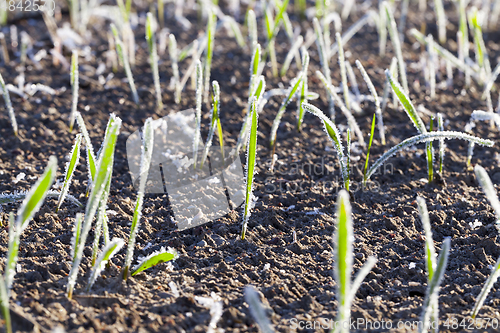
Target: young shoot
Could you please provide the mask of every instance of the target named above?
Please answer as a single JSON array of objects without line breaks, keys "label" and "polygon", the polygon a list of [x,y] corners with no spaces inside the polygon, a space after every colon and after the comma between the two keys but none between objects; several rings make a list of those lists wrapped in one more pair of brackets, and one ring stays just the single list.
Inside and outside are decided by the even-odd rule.
[{"label": "young shoot", "polygon": [[118,238],[114,238],[103,250],[95,262],[88,282],[86,291],[89,292],[92,286],[99,275],[111,258],[122,248],[124,244],[123,240]]},{"label": "young shoot", "polygon": [[76,254],[73,261],[71,270],[69,274],[67,288],[67,295],[71,300],[73,293],[74,285],[75,285],[79,267],[83,254],[83,250],[92,222],[102,198],[112,171],[113,157],[117,139],[121,125],[121,119],[112,114],[107,128],[104,140],[97,164],[95,176],[87,203],[83,224],[81,228],[80,241],[75,251]]},{"label": "young shoot", "polygon": [[336,231],[333,236],[334,250],[334,275],[336,283],[336,299],[338,303],[338,313],[336,321],[341,324],[339,332],[348,332],[351,313],[351,306],[357,291],[365,277],[369,273],[376,263],[377,259],[374,257],[369,257],[363,267],[362,267],[353,281],[351,279],[353,268],[353,244],[354,240],[353,229],[353,225],[351,213],[351,206],[349,200],[349,195],[347,191],[343,189],[339,192],[337,200],[337,218],[335,219],[336,227]]},{"label": "young shoot", "polygon": [[130,87],[132,93],[133,101],[137,104],[139,104],[139,99],[137,91],[135,85],[129,61],[125,47],[122,41],[119,36],[118,30],[114,24],[111,24],[111,29],[115,39],[115,44],[118,55],[121,60],[123,64]]},{"label": "young shoot", "polygon": [[434,6],[436,14],[437,19],[438,31],[439,41],[442,45],[446,43],[446,29],[447,21],[443,4],[443,0],[434,0]]},{"label": "young shoot", "polygon": [[246,196],[243,217],[243,221],[241,235],[241,240],[244,240],[250,215],[250,212],[254,205],[253,186],[254,177],[256,161],[257,139],[258,115],[258,111],[257,98],[253,97],[251,101],[251,105],[250,114],[251,124],[247,147],[246,176]]},{"label": "young shoot", "polygon": [[[178,51],[176,39],[174,34],[170,34],[169,37],[169,53],[172,64],[173,77],[172,78],[172,85],[176,92],[179,90],[180,80],[179,76],[178,59]],[[175,100],[176,104],[180,104],[180,94],[176,94],[175,96]]]},{"label": "young shoot", "polygon": [[[331,79],[331,72],[330,74],[328,51],[326,48],[324,37],[321,27],[317,18],[314,18],[313,23],[316,36],[316,43],[318,50],[320,61],[323,71],[323,73],[327,83],[330,84],[332,80]],[[335,113],[334,100],[331,94],[326,95],[328,99],[330,118],[335,122]]]},{"label": "young shoot", "polygon": [[70,129],[70,133],[73,129],[74,123],[77,110],[78,99],[79,85],[79,81],[78,58],[78,50],[73,50],[71,61],[70,81],[72,89],[72,104],[70,116],[70,121],[69,125]]},{"label": "young shoot", "polygon": [[56,213],[58,212],[68,192],[69,187],[75,170],[79,162],[80,154],[80,148],[82,140],[82,134],[78,134],[75,139],[75,143],[70,154],[70,159],[66,166],[64,181],[61,190],[58,200],[56,209]]},{"label": "young shoot", "polygon": [[216,29],[216,24],[217,18],[215,13],[210,12],[208,16],[207,29],[207,46],[205,51],[204,78],[203,90],[204,98],[205,103],[208,104],[209,92],[209,86],[211,69],[212,61],[214,46],[214,40]]},{"label": "young shoot", "polygon": [[[445,146],[444,139],[440,139],[442,140],[439,140],[439,172],[441,175],[443,170],[444,154]],[[439,131],[444,131],[443,118],[442,114],[441,113],[437,113],[438,132]]]},{"label": "young shoot", "polygon": [[345,105],[347,109],[350,109],[349,92],[348,86],[347,83],[347,78],[345,61],[344,52],[342,44],[342,38],[339,32],[337,32],[336,35],[336,39],[338,47],[338,55],[341,77],[342,81],[343,93],[344,97]]},{"label": "young shoot", "polygon": [[202,158],[200,165],[201,170],[208,155],[209,150],[212,145],[213,137],[216,127],[218,134],[221,152],[222,161],[224,161],[223,133],[219,116],[220,108],[220,88],[218,82],[214,80],[212,83],[213,87],[213,101],[210,126],[208,137],[203,153]]},{"label": "young shoot", "polygon": [[197,163],[198,150],[199,144],[201,140],[201,110],[202,106],[203,86],[203,72],[201,62],[198,60],[196,64],[196,108],[195,112],[196,122],[196,127],[193,145],[193,157],[194,161],[193,163],[194,169],[196,169]]},{"label": "young shoot", "polygon": [[149,52],[150,58],[149,56],[150,65],[152,70],[157,102],[157,108],[162,110],[163,106],[161,91],[158,64],[158,59],[157,48],[155,38],[154,31],[156,27],[152,13],[149,12],[147,15],[146,24],[146,39],[148,46]]},{"label": "young shoot", "polygon": [[15,115],[13,107],[11,102],[10,95],[2,75],[0,73],[0,84],[2,89],[4,101],[9,114],[9,116],[15,136],[19,135],[18,134],[18,126]]},{"label": "young shoot", "polygon": [[139,258],[140,262],[136,266],[132,268],[131,272],[131,276],[135,276],[137,274],[158,264],[170,261],[174,261],[179,257],[178,253],[175,249],[169,248],[166,250],[163,248],[161,248],[160,251],[154,252],[146,257],[144,258]]},{"label": "young shoot", "polygon": [[87,194],[88,196],[88,191],[91,187],[93,180],[95,176],[96,168],[96,158],[91,140],[89,134],[82,116],[80,112],[76,112],[76,119],[82,133],[84,141],[86,147],[87,159],[88,181],[88,185]]},{"label": "young shoot", "polygon": [[375,118],[376,114],[373,115],[369,141],[368,147],[364,169],[363,176],[363,186],[365,187],[366,185],[367,173],[369,162],[369,156],[373,139],[375,126]]},{"label": "young shoot", "polygon": [[[373,84],[371,80],[360,61],[356,59],[356,65],[360,71],[365,82],[374,99],[376,109],[375,110],[375,114],[377,117],[377,123],[380,137],[382,145],[386,145],[385,134],[382,112],[379,97]],[[371,138],[374,135],[372,134]]]},{"label": "young shoot", "polygon": [[260,300],[260,297],[258,292],[253,286],[249,285],[244,289],[245,300],[249,307],[250,312],[253,318],[256,322],[261,332],[266,333],[271,333],[275,332],[273,327],[266,314],[266,311]]},{"label": "young shoot", "polygon": [[305,111],[303,107],[303,104],[308,102],[308,74],[307,76],[310,57],[308,51],[304,50],[303,54],[302,63],[302,73],[303,73],[301,89],[300,93],[300,97],[298,100],[299,106],[298,106],[297,129],[300,132],[301,128]]}]

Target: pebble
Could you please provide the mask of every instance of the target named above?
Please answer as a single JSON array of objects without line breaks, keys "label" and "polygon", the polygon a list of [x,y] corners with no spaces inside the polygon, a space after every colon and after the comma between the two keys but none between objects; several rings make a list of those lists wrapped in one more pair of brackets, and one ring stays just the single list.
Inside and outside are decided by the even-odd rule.
[{"label": "pebble", "polygon": [[207,246],[207,242],[203,240],[199,242],[198,242],[196,246],[199,247],[205,247]]}]

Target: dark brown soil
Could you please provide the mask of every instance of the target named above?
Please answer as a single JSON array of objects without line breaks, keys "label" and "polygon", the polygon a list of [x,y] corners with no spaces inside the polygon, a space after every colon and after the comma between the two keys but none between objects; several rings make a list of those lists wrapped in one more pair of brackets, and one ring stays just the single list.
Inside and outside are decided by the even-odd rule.
[{"label": "dark brown soil", "polygon": [[[255,192],[258,200],[253,211],[246,241],[239,240],[242,207],[213,222],[181,232],[176,231],[167,195],[146,195],[141,228],[137,238],[136,257],[170,245],[178,250],[181,257],[171,265],[161,264],[123,283],[120,274],[125,255],[124,250],[115,256],[110,269],[104,271],[88,296],[84,291],[90,270],[90,246],[86,250],[73,300],[66,300],[65,287],[70,267],[70,243],[75,214],[81,210],[66,203],[58,214],[54,213],[56,200],[48,199],[23,235],[19,255],[20,269],[15,277],[10,304],[16,329],[25,332],[35,330],[48,331],[60,325],[68,332],[207,332],[211,312],[197,303],[194,296],[209,296],[213,291],[223,299],[224,313],[217,326],[228,332],[258,332],[242,295],[245,285],[253,285],[266,297],[271,321],[279,332],[295,331],[292,320],[333,320],[336,315],[335,283],[332,272],[332,259],[335,206],[340,176],[336,155],[318,119],[307,113],[302,133],[295,130],[295,102],[290,104],[279,129],[276,149],[279,159],[275,173],[269,171],[271,153],[268,142],[271,125],[281,101],[277,97],[267,105],[259,119],[258,158]],[[441,183],[427,184],[427,168],[422,144],[391,159],[382,172],[374,176],[370,192],[359,187],[366,151],[353,148],[353,201],[355,268],[356,272],[371,254],[377,256],[378,262],[359,289],[352,310],[352,318],[376,321],[415,321],[419,319],[426,288],[423,227],[418,216],[415,199],[420,194],[427,202],[438,251],[445,237],[452,237],[450,257],[439,298],[441,331],[467,331],[461,326],[454,330],[443,326],[447,319],[470,324],[470,311],[500,252],[494,213],[471,171],[465,169],[467,143],[459,141],[448,141]],[[137,107],[133,102],[122,70],[104,87],[96,83],[95,69],[103,59],[108,44],[103,33],[109,29],[108,22],[92,26],[91,55],[89,60],[80,59],[80,72],[93,81],[82,79],[78,108],[87,124],[94,146],[99,147],[111,111],[124,120],[117,146],[108,208],[118,213],[110,216],[110,236],[128,239],[136,196],[127,165],[125,143],[128,136],[141,127],[147,117],[160,118],[169,113],[195,106],[194,92],[188,87],[177,106],[168,85],[172,72],[168,55],[161,56],[160,65],[164,110],[155,110],[153,85],[142,24],[135,31],[138,44],[137,64],[133,71],[141,102]],[[57,156],[59,163],[58,179],[63,176],[65,157],[71,149],[76,133],[69,133],[68,125],[71,97],[68,73],[47,58],[41,61],[43,69],[37,70],[29,61],[25,82],[40,83],[65,91],[52,96],[40,92],[26,100],[11,94],[20,129],[18,138],[14,137],[6,111],[0,112],[0,193],[28,189],[43,171],[50,155]],[[221,85],[221,118],[227,146],[235,145],[246,107],[250,55],[222,30],[217,34],[212,77]],[[411,67],[421,58],[421,49],[412,47],[414,40],[408,36],[403,47],[413,103],[444,115],[447,130],[463,130],[473,110],[486,108],[476,85],[462,94],[463,80],[456,70],[452,89],[439,90],[435,101],[429,99],[421,71]],[[378,56],[377,32],[374,26],[366,26],[348,43],[349,61],[361,60],[382,95],[385,73],[393,54],[390,41],[385,59]],[[386,147],[381,145],[376,134],[370,157],[372,162],[390,147],[417,133],[400,107],[390,103],[384,114],[387,139]],[[495,184],[500,184],[499,145],[492,148],[476,147],[472,163],[484,166]],[[16,21],[19,29],[27,31],[36,42],[35,50],[52,48],[43,20],[38,17]],[[321,68],[314,44],[310,49],[309,90],[320,93],[321,99],[311,102],[326,111],[326,94],[313,72]],[[187,16],[195,25],[186,33],[171,19],[168,24],[182,48],[206,28],[196,21],[196,12]],[[69,193],[86,202],[87,173],[83,154]],[[500,292],[495,286],[479,316],[499,320]],[[368,137],[374,105],[365,102],[362,114],[355,115],[363,132]],[[499,33],[491,33],[485,37],[493,67],[500,53]],[[265,70],[268,89],[277,88],[281,81],[285,88],[298,70],[293,64],[286,78],[272,78],[269,68]],[[12,62],[3,66],[1,71],[6,81],[12,83],[17,75],[18,58],[11,52]],[[475,135],[498,142],[499,132],[480,122],[473,130]],[[0,230],[0,256],[4,262],[7,251],[8,229],[7,225]],[[412,3],[407,26],[421,28],[422,18]],[[285,36],[280,34],[278,40],[278,58],[283,60],[290,45]],[[447,36],[454,40],[457,19],[454,8],[448,8],[450,23]],[[333,84],[340,86],[340,75],[336,60],[331,61]],[[436,34],[433,11],[426,18],[428,32]],[[348,27],[364,13],[354,13],[343,26]],[[206,138],[209,115],[205,107],[203,133]],[[355,69],[362,93],[369,94],[359,74]],[[180,294],[177,298],[169,286],[170,281],[177,285]],[[16,204],[3,206],[7,212],[18,210]],[[347,121],[339,114],[337,123],[345,128]],[[22,172],[27,176],[16,184],[12,181]],[[445,47],[455,52],[456,44],[450,40]],[[191,60],[180,64],[182,74]],[[482,222],[482,227],[472,228],[474,221]],[[299,331],[326,331],[318,327]],[[301,22],[303,34],[310,23]],[[423,114],[424,123],[429,123],[429,116]],[[490,327],[479,331],[498,331]],[[295,230],[298,243],[292,242]]]}]

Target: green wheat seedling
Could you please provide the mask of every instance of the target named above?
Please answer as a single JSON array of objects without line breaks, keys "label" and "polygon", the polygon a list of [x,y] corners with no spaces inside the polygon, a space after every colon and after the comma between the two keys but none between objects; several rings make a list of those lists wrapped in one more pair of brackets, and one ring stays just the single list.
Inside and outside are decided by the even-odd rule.
[{"label": "green wheat seedling", "polygon": [[6,106],[15,136],[18,136],[18,126],[13,107],[11,102],[10,95],[2,75],[0,73],[0,84],[2,89],[4,101]]},{"label": "green wheat seedling", "polygon": [[[371,20],[377,22],[378,20],[378,15],[375,11],[371,10],[370,11],[349,27],[342,35],[342,45],[345,46],[348,41],[358,32]],[[338,52],[338,46],[335,42],[331,47],[328,53],[328,56],[331,57]],[[341,25],[336,23],[336,31],[341,32]]]},{"label": "green wheat seedling", "polygon": [[61,190],[58,200],[56,209],[56,213],[58,212],[68,192],[74,172],[79,162],[80,154],[80,148],[82,140],[82,134],[78,134],[75,139],[75,143],[70,154],[70,159],[66,166],[64,181]]},{"label": "green wheat seedling", "polygon": [[297,126],[297,130],[300,131],[302,126],[305,109],[303,108],[303,104],[308,102],[307,96],[308,94],[308,70],[310,58],[308,51],[304,49],[302,60],[302,73],[303,71],[302,83],[300,93],[300,97],[298,100],[299,105],[298,106]]},{"label": "green wheat seedling", "polygon": [[[394,102],[393,103],[395,106],[397,103],[397,97],[393,90],[392,89],[389,81],[386,76],[384,87],[381,110],[384,111],[386,108],[389,97],[390,92],[392,91],[393,97]],[[397,61],[398,60],[394,57],[393,57],[390,65],[389,70],[395,80],[398,80]]]},{"label": "green wheat seedling", "polygon": [[218,134],[221,152],[221,157],[224,164],[224,157],[223,136],[222,127],[219,116],[220,112],[220,87],[217,81],[214,80],[212,83],[213,87],[213,101],[211,117],[209,132],[205,147],[203,152],[202,159],[200,165],[201,170],[208,155],[209,150],[212,145],[213,138],[216,127]]},{"label": "green wheat seedling", "polygon": [[334,86],[328,82],[326,78],[320,71],[316,71],[317,77],[321,80],[327,91],[332,98],[333,101],[337,104],[348,121],[349,126],[356,135],[361,146],[365,147],[366,145],[364,141],[363,135],[356,120],[350,111],[346,107],[343,102],[335,91],[336,90]]},{"label": "green wheat seedling", "polygon": [[442,139],[444,140],[459,139],[475,143],[484,146],[491,147],[495,144],[493,141],[472,136],[461,132],[451,131],[435,131],[435,132],[417,135],[413,137],[407,139],[398,144],[390,149],[379,158],[369,169],[366,176],[367,181],[371,177],[380,166],[391,157],[405,149],[420,143],[425,143]]},{"label": "green wheat seedling", "polygon": [[[316,39],[316,43],[318,50],[321,65],[326,82],[331,83],[331,74],[329,66],[328,56],[328,52],[325,45],[324,35],[323,35],[321,27],[317,18],[314,18],[313,22]],[[335,113],[334,100],[331,94],[327,95],[329,108],[330,118],[335,122]]]},{"label": "green wheat seedling", "polygon": [[379,38],[379,55],[383,57],[385,55],[387,39],[387,23],[385,11],[385,7],[382,2],[379,2],[378,28]]},{"label": "green wheat seedling", "polygon": [[431,99],[434,99],[436,95],[436,76],[435,63],[436,57],[434,47],[434,41],[432,35],[429,34],[427,37],[427,41],[428,63],[429,75],[430,95]]},{"label": "green wheat seedling", "polygon": [[276,116],[273,122],[270,135],[270,146],[273,152],[271,156],[274,156],[275,145],[276,141],[276,137],[279,125],[282,117],[285,111],[287,106],[291,101],[297,92],[303,81],[304,73],[300,72],[298,76],[293,80],[290,88],[289,88],[285,98],[284,98]]},{"label": "green wheat seedling", "polygon": [[159,72],[158,65],[158,58],[157,49],[154,32],[155,26],[154,19],[152,13],[148,13],[146,21],[146,40],[148,45],[149,55],[149,60],[152,71],[156,95],[157,105],[157,109],[162,109],[163,105],[161,92]]},{"label": "green wheat seedling", "polygon": [[446,29],[447,21],[443,4],[443,0],[434,0],[434,6],[436,14],[437,20],[438,31],[439,41],[442,45],[446,43]]},{"label": "green wheat seedling", "polygon": [[[497,219],[496,226],[500,231],[499,225],[500,217],[500,202],[498,198],[497,193],[490,178],[487,173],[485,169],[479,165],[475,165],[475,171],[476,177],[487,198],[491,205],[494,210]],[[486,300],[487,296],[497,280],[500,275],[500,257],[496,263],[490,275],[486,281],[477,299],[474,307],[471,313],[471,317],[475,318],[479,312],[482,306]]]},{"label": "green wheat seedling", "polygon": [[205,104],[208,104],[209,92],[209,88],[211,68],[213,55],[214,45],[214,40],[216,29],[217,18],[215,13],[210,12],[208,16],[207,29],[207,46],[205,52],[204,75],[203,91]]},{"label": "green wheat seedling", "polygon": [[266,52],[265,52],[263,61],[265,64],[268,54],[271,62],[272,73],[274,77],[278,77],[278,68],[276,56],[275,45],[275,40],[278,33],[285,14],[288,6],[289,0],[285,0],[280,4],[276,0],[275,5],[277,12],[274,18],[268,3],[266,3],[266,7],[264,11],[264,19],[267,42]]},{"label": "green wheat seedling", "polygon": [[340,68],[342,83],[344,97],[345,105],[347,109],[350,109],[349,92],[348,86],[347,83],[347,78],[345,61],[344,52],[342,44],[342,40],[341,36],[339,32],[337,32],[336,35],[336,39],[338,47],[338,60]]},{"label": "green wheat seedling", "polygon": [[256,82],[259,78],[262,69],[261,62],[261,52],[262,52],[260,44],[257,43],[254,47],[254,50],[250,65],[250,72],[249,93],[249,101],[252,96],[253,90],[254,92]]},{"label": "green wheat seedling", "polygon": [[112,257],[122,248],[124,244],[123,240],[118,238],[114,238],[107,246],[105,246],[95,263],[94,263],[90,277],[88,282],[86,291],[89,293],[92,286],[101,272]]},{"label": "green wheat seedling", "polygon": [[203,72],[201,63],[198,59],[196,66],[196,110],[195,108],[196,127],[195,134],[193,144],[193,161],[194,159],[193,166],[196,170],[197,162],[198,150],[199,144],[201,140],[201,114],[203,91]]},{"label": "green wheat seedling", "polygon": [[141,148],[141,156],[140,179],[139,188],[129,237],[123,273],[123,280],[127,279],[130,268],[132,262],[135,245],[136,236],[139,229],[142,212],[143,199],[150,166],[154,144],[154,131],[152,127],[152,119],[148,118],[145,123],[143,131],[143,140]]},{"label": "green wheat seedling", "polygon": [[355,103],[352,104],[352,108],[356,110],[357,111],[361,111],[358,104],[362,99],[357,80],[352,67],[349,61],[347,60],[345,61],[345,65],[347,72],[348,82],[352,83],[351,84],[352,89],[356,98]]},{"label": "green wheat seedling", "polygon": [[393,15],[392,10],[389,5],[385,0],[383,6],[385,7],[385,11],[387,19],[387,26],[391,40],[393,44],[396,55],[398,62],[401,81],[403,87],[406,94],[410,93],[409,92],[408,83],[407,81],[405,64],[402,51],[401,44],[395,20]]},{"label": "green wheat seedling", "polygon": [[81,229],[83,217],[83,213],[77,213],[76,215],[72,238],[71,241],[71,257],[73,261],[76,259],[76,255],[78,252],[78,247],[80,243]]},{"label": "green wheat seedling", "polygon": [[[385,71],[386,76],[390,83],[393,90],[396,94],[400,102],[413,124],[420,134],[426,134],[427,132],[426,128],[422,120],[418,114],[407,94],[403,90],[403,89],[394,79],[391,74],[389,70]],[[430,183],[433,179],[433,153],[431,141],[426,144],[426,153],[428,169],[428,180]]]},{"label": "green wheat seedling", "polygon": [[[173,77],[171,83],[172,81],[172,85],[176,92],[179,90],[180,79],[179,75],[178,58],[178,50],[175,35],[171,34],[169,36],[169,53],[172,64]],[[178,104],[180,103],[180,94],[176,94],[175,97],[175,103]]]},{"label": "green wheat seedling", "polygon": [[250,116],[251,122],[251,126],[249,129],[249,134],[247,148],[246,175],[246,195],[245,202],[241,235],[241,240],[244,240],[250,215],[250,212],[254,204],[253,185],[256,161],[257,139],[258,115],[257,97],[253,97],[251,101]]},{"label": "green wheat seedling", "polygon": [[122,41],[119,36],[118,30],[114,24],[111,24],[111,29],[115,39],[115,44],[118,55],[121,60],[123,64],[130,87],[132,93],[133,101],[137,104],[139,104],[139,99],[132,73],[129,60],[127,54],[125,51],[125,47]]},{"label": "green wheat seedling", "polygon": [[251,8],[247,13],[247,19],[248,35],[252,54],[254,53],[254,49],[256,46],[258,42],[258,37],[257,22],[255,13]]},{"label": "green wheat seedling", "polygon": [[[439,140],[439,173],[442,174],[443,168],[444,156],[445,146],[444,139],[440,139],[442,140]],[[443,132],[444,130],[443,117],[441,113],[437,113],[437,117],[438,131],[439,131]]]},{"label": "green wheat seedling", "polygon": [[485,86],[484,91],[483,89],[482,99],[486,99],[488,94],[489,94],[497,78],[500,73],[500,62],[494,69],[490,77]]},{"label": "green wheat seedling", "polygon": [[485,44],[484,43],[482,32],[482,18],[479,17],[479,13],[476,7],[473,7],[471,11],[470,18],[470,22],[469,26],[471,26],[473,30],[473,36],[475,48],[476,57],[476,61],[479,67],[484,67],[485,61],[485,57],[487,57]]},{"label": "green wheat seedling", "polygon": [[360,71],[364,80],[367,85],[369,90],[373,97],[376,109],[375,110],[375,114],[377,117],[377,123],[380,137],[382,145],[386,145],[385,134],[382,112],[379,97],[375,88],[369,76],[365,70],[363,66],[359,60],[356,60],[356,65]]},{"label": "green wheat seedling", "polygon": [[439,332],[439,311],[438,296],[442,280],[446,269],[451,243],[450,238],[445,238],[443,244],[441,252],[436,261],[436,256],[429,217],[426,204],[424,199],[420,197],[417,197],[418,206],[420,217],[424,226],[425,236],[426,236],[425,251],[427,275],[427,288],[426,297],[423,304],[423,309],[421,317],[422,326],[419,326],[419,332],[427,332],[430,327],[432,327],[434,332]]},{"label": "green wheat seedling", "polygon": [[328,135],[332,142],[337,154],[341,168],[341,172],[345,190],[349,190],[349,183],[350,179],[349,170],[347,166],[346,159],[344,155],[344,150],[340,133],[334,123],[327,117],[324,114],[321,110],[314,106],[304,102],[303,106],[305,110],[311,113],[319,118],[323,123],[325,131]]},{"label": "green wheat seedling", "polygon": [[131,272],[131,276],[135,276],[137,274],[158,264],[170,261],[174,261],[179,257],[178,252],[174,249],[170,248],[166,249],[162,248],[160,250],[152,253],[146,257],[142,258],[139,258],[140,262],[132,268]]},{"label": "green wheat seedling", "polygon": [[88,183],[87,192],[86,194],[88,195],[90,189],[93,181],[95,177],[96,167],[96,158],[91,140],[87,129],[81,113],[77,111],[76,114],[76,120],[83,136],[84,142],[86,147],[87,159]]},{"label": "green wheat seedling", "polygon": [[351,307],[355,297],[356,293],[365,277],[375,265],[378,260],[374,257],[369,257],[364,265],[359,271],[353,282],[351,278],[353,271],[353,245],[354,239],[352,218],[348,192],[343,189],[338,194],[336,214],[337,218],[335,219],[336,231],[333,236],[334,248],[334,276],[337,283],[336,288],[336,299],[338,303],[338,312],[336,322],[340,324],[331,332],[349,332],[349,325],[351,314]]},{"label": "green wheat seedling", "polygon": [[[300,34],[296,39],[286,56],[285,60],[281,68],[280,72],[280,76],[283,77],[285,76],[289,68],[294,57],[297,53],[300,47],[302,46],[303,42],[303,38]],[[297,63],[297,67],[301,64]]]},{"label": "green wheat seedling", "polygon": [[78,57],[78,50],[73,50],[71,61],[70,81],[72,89],[72,105],[71,110],[69,128],[70,126],[70,133],[73,129],[74,123],[77,110],[78,101],[79,83]]},{"label": "green wheat seedling", "polygon": [[374,113],[371,126],[369,142],[367,151],[365,164],[363,174],[363,186],[366,187],[366,183],[367,177],[366,178],[369,162],[369,156],[373,139],[374,134],[375,126],[376,113]]},{"label": "green wheat seedling", "polygon": [[266,314],[266,310],[260,300],[259,292],[251,285],[247,285],[244,290],[245,300],[249,307],[250,312],[253,318],[257,324],[259,328],[262,333],[274,333],[275,331],[269,319]]},{"label": "green wheat seedling", "polygon": [[97,164],[95,176],[90,193],[85,212],[85,217],[81,228],[80,241],[75,251],[76,254],[74,258],[68,280],[67,289],[67,295],[71,300],[79,268],[83,253],[83,249],[95,215],[102,198],[107,183],[112,171],[112,165],[116,142],[121,124],[121,119],[112,114],[108,126]]}]

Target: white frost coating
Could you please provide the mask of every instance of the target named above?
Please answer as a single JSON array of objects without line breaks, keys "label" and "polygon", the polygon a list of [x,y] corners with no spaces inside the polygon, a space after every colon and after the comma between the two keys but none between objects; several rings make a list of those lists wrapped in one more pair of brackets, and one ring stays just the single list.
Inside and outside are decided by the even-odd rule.
[{"label": "white frost coating", "polygon": [[345,62],[344,51],[342,45],[342,40],[341,36],[339,32],[337,32],[336,35],[336,39],[338,47],[338,60],[340,68],[341,76],[345,105],[347,109],[350,109],[349,95],[349,91],[347,83],[346,65]]},{"label": "white frost coating", "polygon": [[303,43],[303,38],[300,34],[296,39],[294,43],[287,54],[284,62],[281,69],[280,74],[281,76],[285,76],[286,72],[287,72],[292,61],[295,55]]},{"label": "white frost coating", "polygon": [[102,251],[96,261],[91,274],[89,280],[87,288],[87,292],[89,292],[92,286],[97,278],[105,267],[108,261],[122,248],[124,244],[123,240],[118,238],[114,238]]},{"label": "white frost coating", "polygon": [[500,258],[499,258],[496,263],[494,269],[492,266],[492,272],[485,283],[482,290],[478,297],[475,305],[473,310],[470,317],[474,318],[476,317],[480,309],[484,303],[488,294],[494,285],[496,281],[500,275]]},{"label": "white frost coating", "polygon": [[174,297],[178,298],[180,295],[179,291],[178,290],[177,286],[174,281],[170,281],[168,284],[168,285],[170,288],[174,296]]},{"label": "white frost coating", "polygon": [[[206,159],[208,155],[209,150],[212,145],[213,138],[215,130],[218,127],[220,108],[220,87],[218,82],[215,79],[212,83],[213,87],[213,100],[212,111],[210,114],[210,127],[205,147],[203,153],[200,167],[202,168]],[[220,137],[219,140],[223,140]]]},{"label": "white frost coating", "polygon": [[260,298],[259,294],[253,286],[249,285],[245,287],[244,295],[245,293],[245,300],[249,306],[250,312],[260,329],[262,333],[273,333],[274,330],[265,312],[266,312],[261,302],[260,303]]},{"label": "white frost coating", "polygon": [[196,131],[194,136],[193,147],[193,151],[194,169],[197,165],[197,161],[198,149],[201,138],[201,112],[203,92],[203,71],[201,63],[198,59],[196,65]]},{"label": "white frost coating", "polygon": [[486,96],[490,91],[495,81],[500,73],[500,62],[495,68],[492,73],[490,77],[485,86],[482,96],[483,99],[487,97]]},{"label": "white frost coating", "polygon": [[[63,202],[66,196],[69,189],[74,172],[79,162],[80,156],[80,147],[82,139],[82,134],[78,134],[76,137],[75,142],[72,148],[70,155],[70,161],[66,163],[65,174],[65,178],[57,204],[57,210],[59,209]],[[72,161],[75,161],[73,165],[71,165]]]},{"label": "white frost coating", "polygon": [[10,118],[14,133],[17,137],[18,131],[18,127],[17,122],[15,116],[14,109],[13,109],[9,93],[2,75],[0,73],[0,84],[1,88],[2,88],[4,101],[9,114],[9,118]]},{"label": "white frost coating", "polygon": [[475,169],[475,173],[479,183],[481,186],[487,198],[494,210],[497,220],[497,227],[500,232],[499,220],[500,222],[500,202],[498,198],[497,193],[491,181],[491,180],[486,171],[482,166],[476,164]]},{"label": "white frost coating", "polygon": [[210,309],[211,318],[207,332],[208,333],[213,333],[217,332],[217,323],[222,316],[223,312],[223,303],[220,297],[213,292],[212,292],[210,298],[206,297],[195,296],[195,300],[202,306]]},{"label": "white frost coating", "polygon": [[477,121],[484,121],[493,120],[498,127],[500,128],[500,115],[496,113],[488,112],[480,110],[474,110],[471,116],[471,119]]}]

